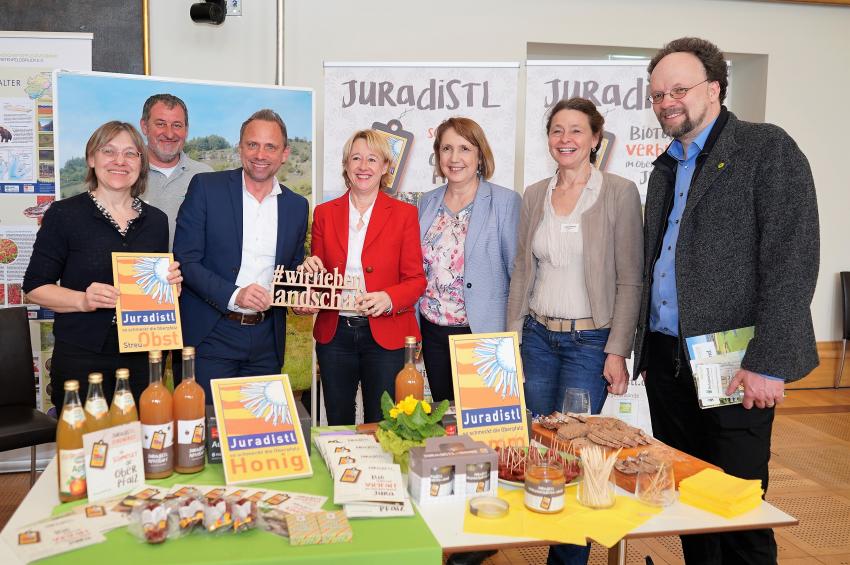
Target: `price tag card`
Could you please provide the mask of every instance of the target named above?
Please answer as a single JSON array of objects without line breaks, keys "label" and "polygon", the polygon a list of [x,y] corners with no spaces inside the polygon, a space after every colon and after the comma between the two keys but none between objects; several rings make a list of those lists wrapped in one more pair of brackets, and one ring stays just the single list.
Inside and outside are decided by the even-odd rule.
[{"label": "price tag card", "polygon": [[144,471],[142,455],[141,428],[139,422],[132,422],[83,435],[88,496],[89,502],[98,502],[123,494],[144,485]]}]

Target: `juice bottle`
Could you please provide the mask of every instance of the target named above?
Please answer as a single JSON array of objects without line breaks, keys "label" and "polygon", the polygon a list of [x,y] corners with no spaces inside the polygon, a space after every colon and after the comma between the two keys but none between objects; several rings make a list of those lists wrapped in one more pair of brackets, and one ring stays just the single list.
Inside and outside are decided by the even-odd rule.
[{"label": "juice bottle", "polygon": [[171,394],[162,381],[162,355],[160,351],[150,351],[149,356],[149,385],[141,395],[139,403],[139,414],[142,427],[143,460],[146,479],[159,479],[173,475],[174,460],[173,453],[174,432],[173,423],[173,404]]},{"label": "juice bottle", "polygon": [[125,368],[119,368],[116,372],[116,385],[111,407],[109,412],[110,426],[115,426],[139,420],[136,407],[129,384],[129,370]]},{"label": "juice bottle", "polygon": [[205,465],[205,393],[202,387],[195,381],[195,347],[184,347],[182,351],[182,381],[175,390],[173,395],[174,413],[177,437],[175,470],[179,473],[195,473],[201,471]]},{"label": "juice bottle", "polygon": [[407,336],[405,339],[405,363],[402,369],[397,375],[395,382],[395,401],[398,403],[409,395],[413,395],[416,400],[424,400],[424,379],[420,371],[418,371],[415,365],[417,342],[415,336]]},{"label": "juice bottle", "polygon": [[103,429],[110,426],[108,405],[104,396],[102,387],[103,375],[100,373],[91,373],[88,378],[89,387],[84,409],[86,420],[85,432],[87,433]]},{"label": "juice bottle", "polygon": [[58,483],[59,497],[62,502],[78,500],[86,497],[86,486],[84,453],[82,436],[84,432],[85,422],[85,414],[79,398],[79,382],[75,380],[69,380],[64,383],[65,397],[61,414],[57,427],[56,441],[58,469]]}]

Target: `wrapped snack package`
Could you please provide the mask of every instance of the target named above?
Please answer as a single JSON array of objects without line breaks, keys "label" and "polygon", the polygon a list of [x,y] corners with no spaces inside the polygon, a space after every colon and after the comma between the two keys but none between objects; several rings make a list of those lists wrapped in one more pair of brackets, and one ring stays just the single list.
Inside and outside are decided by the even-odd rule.
[{"label": "wrapped snack package", "polygon": [[168,500],[167,503],[172,510],[173,517],[177,522],[179,536],[190,534],[197,527],[204,523],[205,500],[202,493],[196,489],[185,489],[185,492],[181,492],[180,496]]},{"label": "wrapped snack package", "polygon": [[170,519],[171,511],[166,505],[160,502],[149,502],[135,506],[131,512],[130,522],[128,526],[128,531],[139,539],[150,544],[159,544],[165,542],[167,538],[176,534],[177,525],[175,520]]},{"label": "wrapped snack package", "polygon": [[352,538],[352,530],[344,511],[326,511],[315,514],[321,534],[321,543],[324,544],[349,542]]},{"label": "wrapped snack package", "polygon": [[289,535],[286,519],[288,515],[287,513],[278,509],[263,509],[258,516],[258,525],[260,529],[288,539]]},{"label": "wrapped snack package", "polygon": [[318,522],[315,514],[289,514],[286,518],[290,542],[291,545],[309,545],[321,543],[321,534]]},{"label": "wrapped snack package", "polygon": [[233,520],[230,505],[224,498],[208,498],[204,504],[204,516],[203,523],[207,532],[224,532],[231,528],[233,524]]},{"label": "wrapped snack package", "polygon": [[237,499],[229,499],[228,503],[230,506],[233,522],[233,529],[235,533],[245,531],[256,528],[258,511],[256,502],[243,498]]}]

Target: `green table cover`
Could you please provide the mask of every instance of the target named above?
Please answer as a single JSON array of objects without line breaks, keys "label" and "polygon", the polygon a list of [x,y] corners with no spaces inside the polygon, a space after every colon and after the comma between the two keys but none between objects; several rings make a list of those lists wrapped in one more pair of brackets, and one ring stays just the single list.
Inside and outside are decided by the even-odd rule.
[{"label": "green table cover", "polygon": [[[106,533],[106,542],[49,558],[38,562],[47,565],[113,564],[120,565],[204,564],[209,565],[236,563],[245,564],[288,563],[343,563],[347,565],[375,565],[389,562],[395,565],[438,564],[442,562],[442,550],[421,516],[417,513],[412,517],[361,519],[352,519],[353,540],[349,543],[303,546],[290,546],[288,540],[267,532],[256,530],[235,534],[231,532],[218,535],[197,532],[176,540],[169,540],[160,545],[149,545],[139,541],[123,528]],[[244,485],[327,496],[326,509],[340,509],[332,503],[333,489],[331,477],[315,447],[311,456],[314,477]],[[180,484],[224,485],[223,465],[207,465],[202,472],[192,475],[175,474],[166,479],[146,481],[152,485],[168,486]],[[58,506],[54,514],[62,513],[77,502]]]}]

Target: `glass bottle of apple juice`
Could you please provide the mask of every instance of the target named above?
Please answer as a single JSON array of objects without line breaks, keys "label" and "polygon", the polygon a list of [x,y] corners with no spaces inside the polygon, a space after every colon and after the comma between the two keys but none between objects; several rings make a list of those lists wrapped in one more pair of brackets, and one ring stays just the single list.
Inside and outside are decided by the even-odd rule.
[{"label": "glass bottle of apple juice", "polygon": [[173,453],[174,449],[173,405],[171,393],[164,384],[162,378],[162,351],[150,351],[149,356],[149,386],[142,392],[139,403],[139,414],[142,427],[143,460],[146,479],[159,479],[173,475],[174,465]]},{"label": "glass bottle of apple juice", "polygon": [[182,380],[175,390],[173,397],[177,438],[176,445],[176,459],[175,470],[179,473],[195,473],[201,471],[205,465],[205,390],[195,381],[195,347],[184,347],[182,351]]},{"label": "glass bottle of apple juice", "polygon": [[103,376],[101,373],[91,373],[88,377],[88,392],[85,403],[84,408],[86,420],[85,432],[87,433],[107,428],[110,426],[109,414],[107,401],[104,396],[102,384]]},{"label": "glass bottle of apple juice", "polygon": [[125,368],[119,368],[116,372],[115,376],[116,380],[115,390],[109,412],[110,422],[110,426],[115,426],[139,420],[138,413],[129,384],[129,370]]},{"label": "glass bottle of apple juice", "polygon": [[82,437],[84,432],[86,418],[79,396],[79,382],[75,380],[69,380],[64,383],[65,397],[61,414],[57,425],[56,442],[58,469],[58,483],[59,497],[62,502],[67,502],[81,499],[86,497],[86,484],[84,450]]}]

